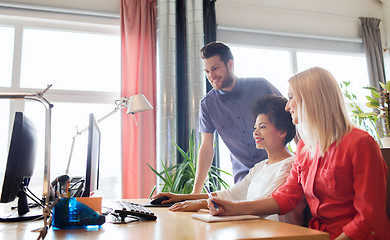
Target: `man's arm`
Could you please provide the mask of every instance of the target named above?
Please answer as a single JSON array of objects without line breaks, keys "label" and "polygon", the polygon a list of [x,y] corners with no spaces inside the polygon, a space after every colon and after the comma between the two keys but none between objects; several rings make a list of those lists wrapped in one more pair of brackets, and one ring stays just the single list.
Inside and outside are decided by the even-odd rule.
[{"label": "man's arm", "polygon": [[198,154],[198,158],[197,165],[195,181],[193,191],[192,193],[197,194],[201,193],[206,177],[211,165],[214,154],[214,150],[213,146],[214,140],[214,134],[212,133],[203,133],[201,134],[202,140]]}]

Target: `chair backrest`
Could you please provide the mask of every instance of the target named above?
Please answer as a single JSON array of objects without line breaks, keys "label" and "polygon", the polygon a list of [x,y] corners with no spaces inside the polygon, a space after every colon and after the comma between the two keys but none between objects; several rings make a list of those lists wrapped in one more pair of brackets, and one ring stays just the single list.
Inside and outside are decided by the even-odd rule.
[{"label": "chair backrest", "polygon": [[387,165],[388,169],[387,175],[386,178],[386,210],[388,218],[390,219],[390,148],[381,148],[382,154],[383,157]]}]

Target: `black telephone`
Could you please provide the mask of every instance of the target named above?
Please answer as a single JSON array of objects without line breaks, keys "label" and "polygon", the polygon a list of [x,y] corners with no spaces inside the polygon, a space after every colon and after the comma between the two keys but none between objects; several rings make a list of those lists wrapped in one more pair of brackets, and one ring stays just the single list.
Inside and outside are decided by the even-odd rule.
[{"label": "black telephone", "polygon": [[50,195],[49,200],[53,202],[54,198],[57,194],[57,193],[61,195],[64,191],[65,192],[66,185],[69,180],[69,176],[67,175],[60,175],[53,180],[50,185]]},{"label": "black telephone", "polygon": [[70,186],[68,190],[69,191],[71,192],[71,197],[81,197],[84,187],[84,179],[83,179],[79,177],[75,177],[70,180],[70,177],[67,175],[61,175],[57,177],[51,182],[50,188],[51,188],[50,192],[50,196],[49,201],[53,201],[56,194],[59,194],[60,196],[66,192],[66,188],[68,183],[69,180],[70,182]]}]

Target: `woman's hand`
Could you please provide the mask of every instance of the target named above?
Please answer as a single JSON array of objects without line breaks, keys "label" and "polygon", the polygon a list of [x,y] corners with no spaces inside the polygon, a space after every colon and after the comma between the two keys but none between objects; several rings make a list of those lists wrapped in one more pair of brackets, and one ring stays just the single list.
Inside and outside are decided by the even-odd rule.
[{"label": "woman's hand", "polygon": [[210,214],[212,215],[227,216],[232,215],[236,215],[243,214],[238,211],[238,203],[232,202],[233,201],[224,200],[221,198],[215,197],[211,199],[210,198],[207,200],[208,204],[208,208],[210,209]]},{"label": "woman's hand", "polygon": [[174,211],[196,212],[202,209],[207,209],[207,200],[205,199],[200,199],[198,200],[192,200],[181,202],[176,203],[172,206],[168,208],[169,210]]},{"label": "woman's hand", "polygon": [[159,193],[151,198],[151,200],[153,200],[160,197],[168,197],[168,199],[161,202],[161,204],[175,203],[178,202],[185,200],[184,196],[178,195],[180,194],[176,194],[165,192],[161,193]]}]

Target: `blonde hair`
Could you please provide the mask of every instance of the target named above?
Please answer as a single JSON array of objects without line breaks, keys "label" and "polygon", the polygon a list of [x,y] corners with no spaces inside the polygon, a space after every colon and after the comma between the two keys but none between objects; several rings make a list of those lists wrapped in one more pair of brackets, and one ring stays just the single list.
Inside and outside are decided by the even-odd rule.
[{"label": "blonde hair", "polygon": [[290,87],[297,104],[298,114],[298,131],[305,144],[304,151],[308,151],[313,158],[317,151],[322,157],[327,150],[334,141],[337,145],[341,141],[342,137],[352,129],[353,124],[348,115],[341,90],[337,82],[331,73],[324,69],[319,67],[314,67],[297,74],[289,79]]}]

